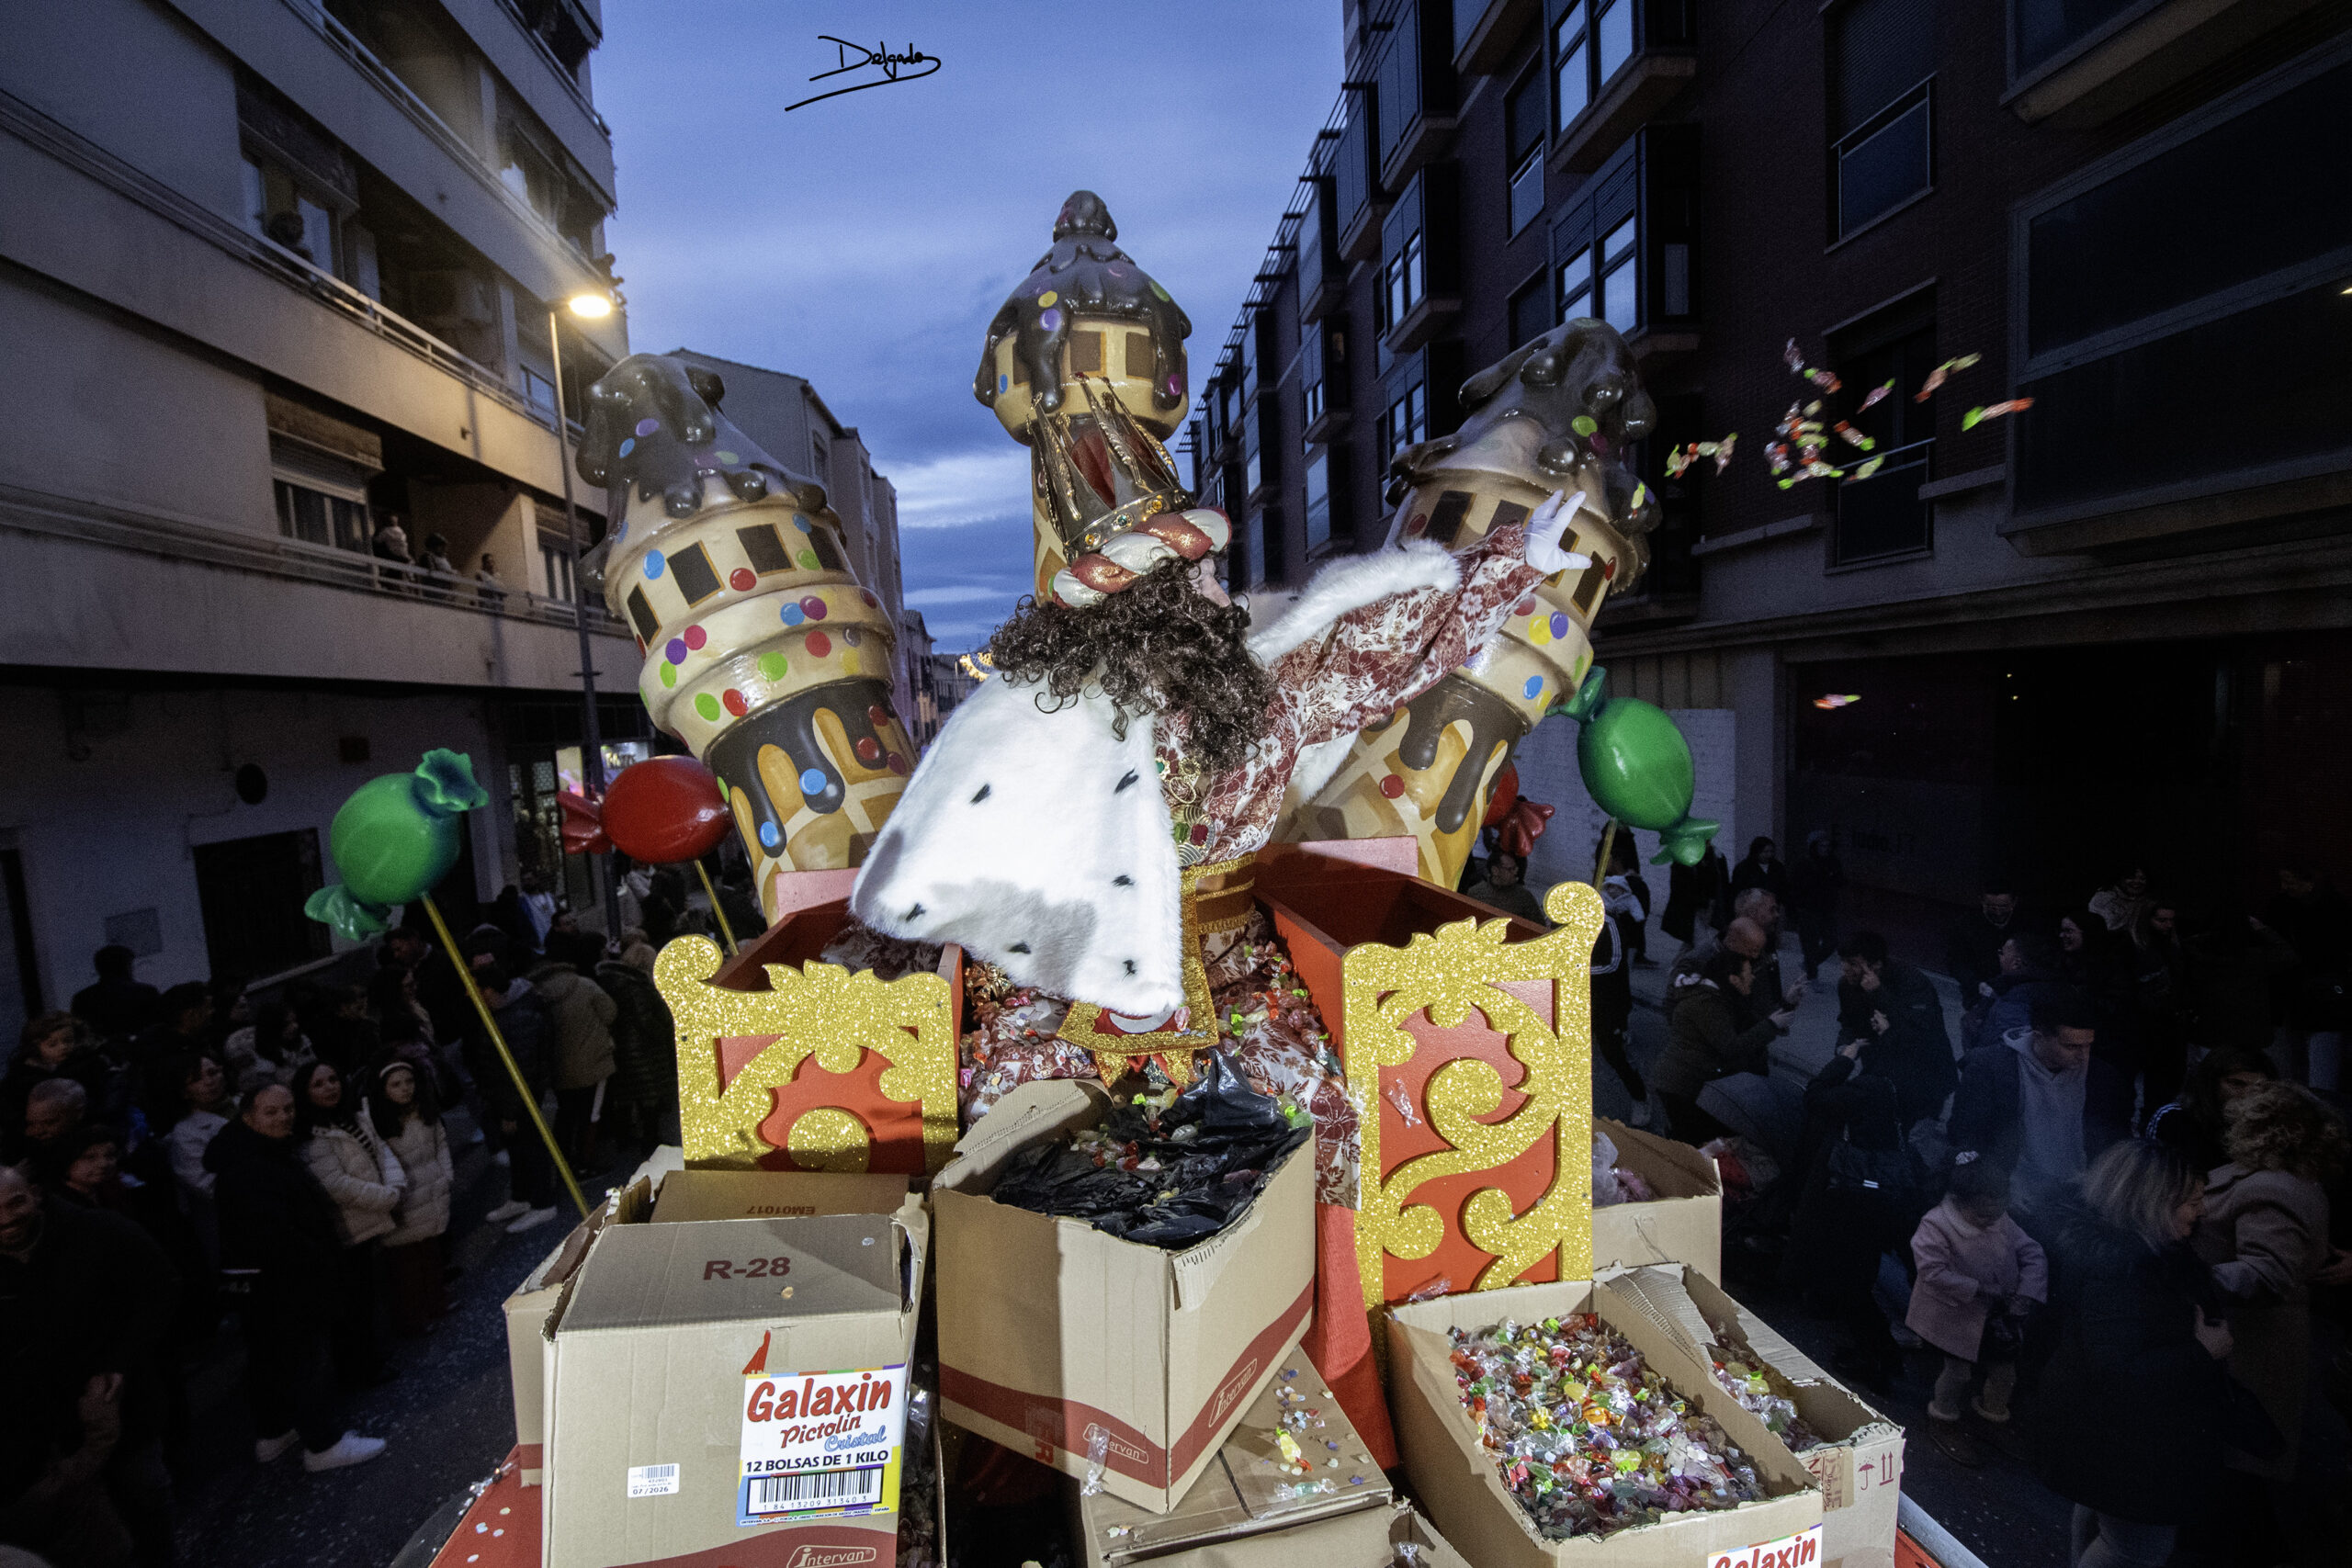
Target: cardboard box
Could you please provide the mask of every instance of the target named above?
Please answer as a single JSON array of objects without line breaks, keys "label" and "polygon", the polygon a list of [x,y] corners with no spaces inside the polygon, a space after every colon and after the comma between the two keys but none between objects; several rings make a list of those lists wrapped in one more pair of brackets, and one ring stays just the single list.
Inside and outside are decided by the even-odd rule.
[{"label": "cardboard box", "polygon": [[1468,1564],[1409,1504],[1391,1500],[1377,1507],[1358,1510],[1265,1533],[1211,1542],[1149,1559],[1157,1568],[1391,1568],[1401,1561],[1396,1548],[1407,1543],[1417,1549],[1413,1568],[1470,1568]]},{"label": "cardboard box", "polygon": [[[1714,1562],[1720,1554],[1740,1562],[1758,1544],[1800,1540],[1822,1523],[1822,1494],[1811,1474],[1758,1420],[1714,1384],[1707,1368],[1642,1304],[1620,1298],[1606,1284],[1566,1280],[1465,1293],[1390,1309],[1389,1399],[1407,1472],[1417,1494],[1448,1540],[1480,1568],[1679,1568]],[[1481,1330],[1507,1318],[1524,1323],[1588,1310],[1621,1332],[1686,1401],[1713,1417],[1755,1461],[1770,1495],[1729,1510],[1682,1514],[1603,1537],[1546,1540],[1506,1486],[1458,1397],[1448,1329]]]},{"label": "cardboard box", "polygon": [[[536,1486],[541,1484],[544,1436],[545,1358],[544,1328],[565,1287],[583,1261],[597,1233],[608,1223],[631,1223],[641,1219],[650,1190],[642,1168],[630,1183],[609,1193],[605,1203],[575,1227],[518,1285],[503,1303],[509,1352],[510,1381],[522,1485]],[[649,1167],[659,1162],[662,1151],[657,1150]]]},{"label": "cardboard box", "polygon": [[1618,1168],[1640,1174],[1657,1195],[1655,1200],[1596,1207],[1593,1211],[1593,1272],[1597,1277],[1613,1268],[1670,1263],[1686,1263],[1711,1280],[1721,1278],[1722,1186],[1713,1161],[1690,1145],[1596,1116],[1593,1125],[1610,1137],[1619,1152]]},{"label": "cardboard box", "polygon": [[1109,1100],[1097,1085],[1049,1080],[1016,1089],[966,1136],[932,1187],[938,1226],[938,1339],[944,1415],[954,1423],[1076,1476],[1088,1472],[1090,1442],[1101,1445],[1105,1491],[1155,1512],[1167,1513],[1183,1498],[1302,1335],[1312,1305],[1316,1263],[1312,1148],[1304,1145],[1284,1160],[1252,1203],[1221,1233],[1182,1252],[1126,1242],[1076,1221],[997,1204],[988,1194],[1007,1160],[1022,1145],[1099,1121]]},{"label": "cardboard box", "polygon": [[[1348,1515],[1374,1512],[1385,1525],[1394,1501],[1392,1488],[1335,1398],[1303,1353],[1283,1358],[1273,1380],[1255,1399],[1196,1483],[1171,1511],[1159,1515],[1105,1493],[1087,1496],[1076,1483],[1067,1483],[1074,1512],[1073,1542],[1084,1568],[1122,1568],[1146,1561],[1204,1562],[1196,1552],[1216,1544],[1264,1536],[1306,1542],[1311,1524]],[[1280,1452],[1277,1434],[1286,1415],[1294,1421],[1294,1440],[1314,1463],[1304,1476]],[[1300,1487],[1326,1482],[1329,1489],[1298,1495]]]},{"label": "cardboard box", "polygon": [[[888,1568],[894,1557],[906,1401],[929,1237],[926,1213],[899,1180],[823,1191],[840,1177],[775,1172],[767,1198],[741,1187],[732,1195],[775,1206],[847,1209],[855,1201],[889,1203],[887,1210],[605,1224],[566,1288],[546,1327],[545,1568],[620,1568],[621,1564],[779,1568],[792,1561]],[[657,1215],[677,1182],[682,1213],[720,1202],[700,1171],[667,1173],[650,1207]]]},{"label": "cardboard box", "polygon": [[1795,1456],[1813,1473],[1822,1491],[1824,1513],[1823,1568],[1893,1568],[1905,1436],[1903,1429],[1827,1374],[1801,1351],[1707,1279],[1686,1268],[1652,1267],[1633,1270],[1606,1281],[1618,1294],[1645,1305],[1697,1350],[1709,1342],[1743,1346],[1774,1376],[1776,1392],[1792,1400],[1801,1416],[1826,1442]]}]

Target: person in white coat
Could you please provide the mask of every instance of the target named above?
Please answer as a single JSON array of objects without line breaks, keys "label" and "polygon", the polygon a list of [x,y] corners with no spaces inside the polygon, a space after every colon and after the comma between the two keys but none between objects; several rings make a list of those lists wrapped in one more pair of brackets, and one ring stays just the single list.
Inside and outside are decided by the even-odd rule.
[{"label": "person in white coat", "polygon": [[402,1336],[428,1334],[447,1310],[445,1282],[446,1239],[455,1179],[452,1153],[433,1089],[407,1061],[392,1061],[380,1067],[368,1097],[367,1121],[398,1162],[406,1179],[406,1190],[394,1215],[395,1227],[381,1241],[394,1332]]},{"label": "person in white coat", "polygon": [[383,1298],[381,1243],[395,1228],[394,1215],[404,1196],[408,1179],[399,1162],[376,1134],[334,1066],[314,1061],[296,1079],[297,1137],[304,1161],[335,1205],[342,1247],[334,1321],[331,1325],[338,1372],[348,1387],[369,1387],[390,1377],[377,1330],[377,1311]]}]

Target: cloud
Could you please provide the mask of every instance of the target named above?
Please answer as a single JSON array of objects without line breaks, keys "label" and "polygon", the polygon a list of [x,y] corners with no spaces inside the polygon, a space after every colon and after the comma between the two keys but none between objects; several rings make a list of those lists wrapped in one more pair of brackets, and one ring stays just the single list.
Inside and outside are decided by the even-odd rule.
[{"label": "cloud", "polygon": [[[901,531],[958,527],[1012,515],[1027,518],[1031,486],[1028,450],[1003,437],[999,446],[918,455],[886,467],[896,491]],[[887,465],[877,457],[877,468]]]},{"label": "cloud", "polygon": [[1003,586],[963,585],[913,590],[904,595],[905,604],[926,611],[935,608],[963,604],[995,602],[1002,598],[1007,591]]}]

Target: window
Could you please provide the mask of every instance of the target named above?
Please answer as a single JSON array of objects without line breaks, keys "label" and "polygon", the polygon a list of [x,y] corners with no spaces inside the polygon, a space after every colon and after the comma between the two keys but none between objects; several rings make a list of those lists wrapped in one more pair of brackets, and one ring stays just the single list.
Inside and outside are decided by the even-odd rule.
[{"label": "window", "polygon": [[1544,195],[1543,152],[1544,130],[1544,81],[1540,72],[1531,71],[1508,96],[1505,106],[1507,164],[1509,169],[1508,234],[1517,236],[1543,211]]},{"label": "window", "polygon": [[1317,453],[1307,461],[1305,475],[1306,507],[1305,511],[1306,547],[1311,554],[1329,542],[1330,535],[1330,502],[1328,453]]},{"label": "window", "polygon": [[1393,460],[1400,451],[1430,439],[1426,382],[1417,379],[1392,391],[1391,400],[1383,418],[1383,462]]},{"label": "window", "polygon": [[811,436],[812,457],[815,468],[815,476],[821,482],[830,483],[830,451],[827,438],[821,431],[812,430]]},{"label": "window", "polygon": [[2010,73],[2012,81],[2029,74],[2132,8],[2135,0],[2012,0],[2010,34],[2013,55]]},{"label": "window", "polygon": [[526,398],[534,408],[551,416],[556,411],[556,401],[552,381],[526,365],[520,368]]},{"label": "window", "polygon": [[1638,0],[1574,0],[1553,27],[1555,128],[1565,131],[1629,61],[1634,52],[1634,6]]},{"label": "window", "polygon": [[1510,347],[1515,350],[1541,336],[1555,324],[1545,279],[1540,273],[1512,296],[1509,304]]},{"label": "window", "polygon": [[1324,331],[1319,325],[1309,324],[1303,331],[1298,365],[1302,393],[1302,420],[1304,427],[1311,429],[1322,419],[1328,411],[1324,353]]},{"label": "window", "polygon": [[274,480],[275,502],[282,536],[312,544],[351,550],[365,555],[371,551],[372,535],[365,500],[334,494],[281,479]]},{"label": "window", "polygon": [[1833,149],[1833,239],[1850,234],[1928,193],[1931,186],[1931,92],[1934,65],[1933,0],[1849,0],[1830,14],[1827,30]]},{"label": "window", "polygon": [[1406,237],[1401,246],[1383,265],[1383,331],[1390,330],[1405,320],[1426,295],[1426,283],[1423,232],[1416,229]]},{"label": "window", "polygon": [[544,578],[549,597],[567,603],[571,602],[574,596],[571,553],[567,547],[542,540],[540,547]]},{"label": "window", "polygon": [[1598,317],[1623,333],[1631,333],[1640,322],[1638,221],[1629,216],[1595,243],[1577,246],[1558,266],[1561,321],[1579,316]]},{"label": "window", "polygon": [[[1850,420],[1855,429],[1876,444],[1868,456],[1883,459],[1881,468],[1870,479],[1838,482],[1830,558],[1836,566],[1915,555],[1932,547],[1932,508],[1918,498],[1918,488],[1929,479],[1935,431],[1934,403],[1920,404],[1911,395],[1939,361],[1934,294],[1923,291],[1836,335],[1829,345],[1833,367],[1847,387],[1841,397],[1857,402],[1876,386],[1893,379],[1898,391]],[[1858,450],[1842,449],[1826,454],[1830,461],[1849,468],[1865,456]]]}]

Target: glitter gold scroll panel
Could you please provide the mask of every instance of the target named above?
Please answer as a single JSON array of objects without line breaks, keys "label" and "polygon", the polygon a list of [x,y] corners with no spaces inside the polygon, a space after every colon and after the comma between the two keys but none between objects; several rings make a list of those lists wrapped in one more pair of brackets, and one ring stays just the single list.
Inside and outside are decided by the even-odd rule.
[{"label": "glitter gold scroll panel", "polygon": [[723,959],[717,943],[691,934],[673,941],[659,953],[654,978],[675,1020],[683,1143],[688,1165],[705,1168],[772,1168],[920,1174],[944,1165],[957,1136],[956,1044],[948,982],[939,974],[912,974],[892,982],[823,963],[766,964],[768,991],[738,990],[710,984]]},{"label": "glitter gold scroll panel", "polygon": [[1578,882],[1552,888],[1544,908],[1556,929],[1533,942],[1506,942],[1508,921],[1457,920],[1397,948],[1368,942],[1351,948],[1342,964],[1346,1061],[1363,1135],[1362,1182],[1355,1234],[1368,1308],[1419,1292],[1450,1293],[1532,1280],[1589,1278],[1591,1270],[1589,957],[1604,915],[1596,891]]}]

